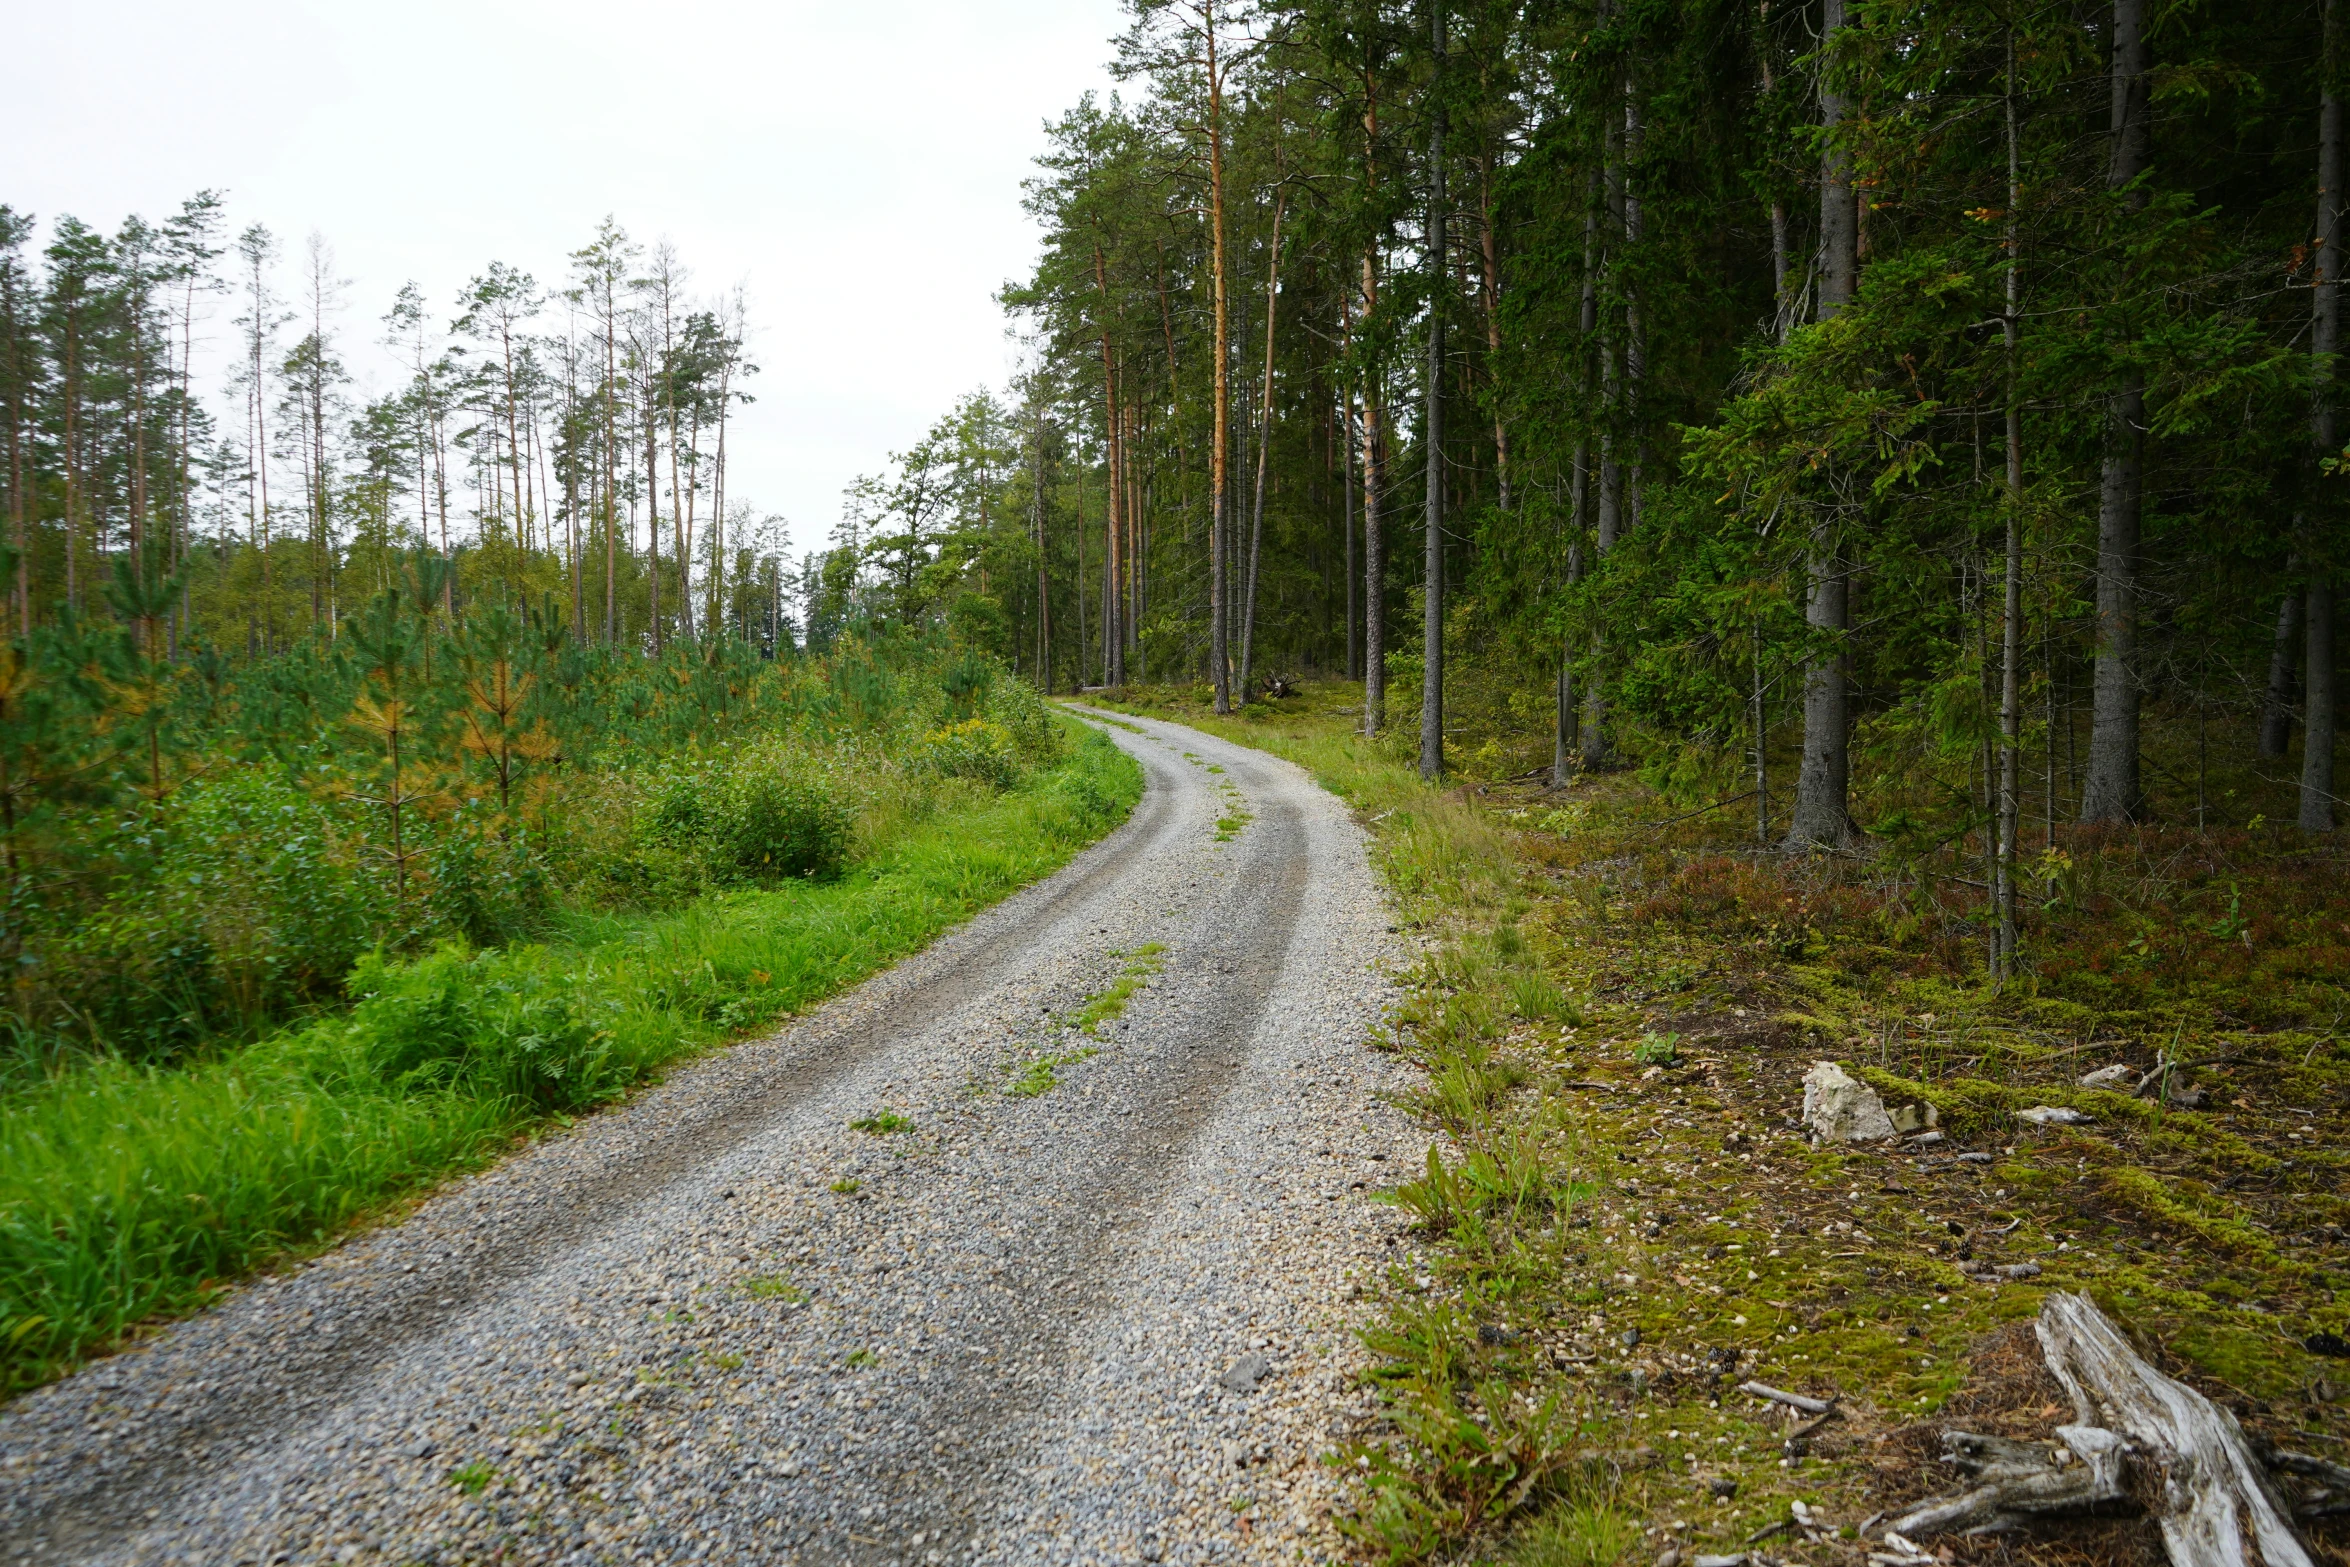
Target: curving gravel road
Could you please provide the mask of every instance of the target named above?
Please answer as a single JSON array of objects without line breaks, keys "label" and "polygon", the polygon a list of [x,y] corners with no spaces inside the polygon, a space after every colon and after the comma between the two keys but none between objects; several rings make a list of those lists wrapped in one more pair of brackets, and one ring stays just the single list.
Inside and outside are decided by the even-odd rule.
[{"label": "curving gravel road", "polygon": [[[1371,1199],[1425,1144],[1382,1096],[1407,1087],[1403,1067],[1372,1048],[1399,951],[1359,828],[1296,767],[1175,725],[1118,721],[1111,734],[1147,770],[1148,788],[1131,821],[1062,871],[773,1037],[712,1055],[624,1108],[588,1119],[290,1274],[258,1281],[207,1315],[0,1410],[0,1563],[1289,1562],[1330,1554],[1325,1447],[1369,1407],[1355,1387],[1357,1295],[1400,1259],[1401,1219]],[[1132,986],[1122,1014],[1085,1036],[1071,1022],[1120,985]]]}]

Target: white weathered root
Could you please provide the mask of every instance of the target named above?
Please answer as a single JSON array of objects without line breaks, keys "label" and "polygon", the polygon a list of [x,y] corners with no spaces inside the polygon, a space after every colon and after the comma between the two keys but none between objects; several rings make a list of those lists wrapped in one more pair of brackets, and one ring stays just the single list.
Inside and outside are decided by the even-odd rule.
[{"label": "white weathered root", "polygon": [[1946,1458],[1976,1481],[1968,1490],[1921,1505],[1892,1526],[1898,1536],[2011,1528],[2037,1515],[2077,1511],[2129,1498],[2132,1469],[2144,1478],[2138,1492],[2154,1511],[2173,1567],[2313,1567],[2282,1500],[2231,1414],[2148,1364],[2085,1296],[2058,1292],[2047,1297],[2035,1330],[2047,1364],[2074,1402],[2076,1423],[2058,1428],[2052,1442],[2024,1443],[1954,1431],[1945,1433]]},{"label": "white weathered root", "polygon": [[2311,1567],[2311,1558],[2290,1522],[2282,1499],[2255,1458],[2234,1416],[2148,1364],[2085,1295],[2056,1292],[2045,1300],[2035,1331],[2050,1369],[2073,1399],[2079,1424],[2102,1426],[2129,1441],[2132,1460],[2154,1481],[2154,1506],[2169,1557],[2176,1567]]},{"label": "white weathered root", "polygon": [[2112,1433],[2092,1426],[2059,1427],[2055,1441],[2028,1443],[1958,1431],[1944,1433],[1944,1459],[1977,1482],[1966,1491],[1925,1504],[1898,1520],[1892,1528],[1905,1536],[1953,1532],[1980,1532],[2015,1527],[2039,1515],[2082,1511],[2128,1497],[2123,1442]]}]

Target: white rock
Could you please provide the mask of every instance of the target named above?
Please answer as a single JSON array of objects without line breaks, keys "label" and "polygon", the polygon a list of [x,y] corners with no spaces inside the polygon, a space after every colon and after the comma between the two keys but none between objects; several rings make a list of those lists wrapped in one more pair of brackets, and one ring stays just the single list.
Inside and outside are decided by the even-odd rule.
[{"label": "white rock", "polygon": [[1836,1062],[1820,1061],[1804,1076],[1803,1123],[1823,1140],[1853,1142],[1889,1139],[1896,1134],[1893,1124],[1877,1092],[1849,1076]]},{"label": "white rock", "polygon": [[2092,1123],[2093,1117],[2088,1114],[2068,1107],[2040,1105],[2016,1111],[2017,1119],[2032,1124],[2045,1126],[2056,1125],[2078,1125]]}]

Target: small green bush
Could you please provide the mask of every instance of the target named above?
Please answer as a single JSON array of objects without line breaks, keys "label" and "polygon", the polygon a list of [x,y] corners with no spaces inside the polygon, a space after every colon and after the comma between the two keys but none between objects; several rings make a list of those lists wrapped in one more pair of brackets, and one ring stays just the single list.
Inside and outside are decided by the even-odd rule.
[{"label": "small green bush", "polygon": [[[641,833],[648,848],[689,852],[698,859],[707,879],[770,882],[786,878],[828,878],[839,873],[850,851],[854,814],[824,775],[769,748],[742,752],[726,762],[708,762],[671,771],[646,794]],[[661,880],[658,864],[647,864],[647,880]]]},{"label": "small green bush", "polygon": [[213,1035],[242,1032],[339,994],[340,982],[390,912],[390,887],[355,863],[328,807],[272,771],[251,770],[193,782],[172,799],[170,812],[148,829],[152,868],[132,876],[57,941],[31,944],[28,972],[37,1016],[46,1004],[76,1018],[87,1032],[133,1060],[163,1060]]},{"label": "small green bush", "polygon": [[822,777],[753,755],[731,772],[711,805],[708,838],[718,859],[744,875],[761,882],[786,877],[830,877],[839,873],[849,853],[854,814]]},{"label": "small green bush", "polygon": [[999,789],[1008,789],[1019,781],[1021,764],[1014,737],[1004,725],[985,718],[975,718],[931,732],[922,740],[923,760],[926,766],[945,776],[971,779]]},{"label": "small green bush", "polygon": [[998,678],[987,691],[982,715],[1007,731],[1023,765],[1037,769],[1057,761],[1065,751],[1062,727],[1031,683],[1015,677]]},{"label": "small green bush", "polygon": [[349,986],[361,998],[341,1030],[346,1048],[358,1051],[376,1082],[400,1092],[459,1091],[476,1098],[512,1100],[539,1110],[581,1107],[607,1097],[628,1079],[632,1063],[621,1062],[607,1046],[610,1038],[577,988],[540,970],[533,949],[476,953],[448,945],[426,957],[404,965],[388,961],[379,950],[361,959]]}]

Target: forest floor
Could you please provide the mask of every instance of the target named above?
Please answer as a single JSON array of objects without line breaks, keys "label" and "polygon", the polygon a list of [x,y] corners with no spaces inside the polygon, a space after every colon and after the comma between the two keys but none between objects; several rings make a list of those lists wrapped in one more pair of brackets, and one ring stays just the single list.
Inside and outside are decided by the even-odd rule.
[{"label": "forest floor", "polygon": [[[2349,1435],[2343,1124],[2350,1083],[2350,888],[2344,852],[2264,822],[2206,832],[2159,824],[2119,834],[2055,829],[2032,886],[2023,976],[2001,989],[1983,979],[1982,916],[1960,868],[1873,854],[1795,857],[1753,847],[1752,809],[1689,812],[1622,772],[1550,789],[1539,775],[1421,785],[1396,739],[1373,745],[1353,734],[1360,687],[1329,685],[1219,721],[1194,689],[1135,691],[1127,709],[1180,720],[1296,760],[1357,808],[1419,954],[1394,1040],[1426,1073],[1412,1104],[1435,1139],[1420,1179],[1395,1190],[1435,1260],[1391,1269],[1372,1346],[1386,1406],[1335,1459],[1365,1480],[1347,1527],[1371,1556],[1561,1567],[1735,1556],[1782,1562],[1859,1562],[1863,1527],[1958,1481],[1938,1460],[1942,1428],[2038,1437],[2068,1417],[2026,1326],[2048,1290],[2085,1290],[2164,1368],[2234,1409],[2253,1434],[2341,1462]],[[1798,1126],[1804,1073],[1820,1059],[1839,1060],[1894,1107],[1932,1108],[1940,1138],[1818,1148]],[[1936,1543],[1959,1562],[2160,1562],[2160,1540],[2144,1520],[2102,1518],[2034,1535]],[[2164,1099],[2080,1086],[2093,1068],[2179,1063]],[[1739,1393],[1748,1379],[1837,1402],[1824,1421]],[[2337,1517],[2316,1535],[2321,1558],[2350,1562],[2350,1533]],[[2044,1104],[2082,1112],[2082,1125],[2030,1125],[2015,1112]]]}]

